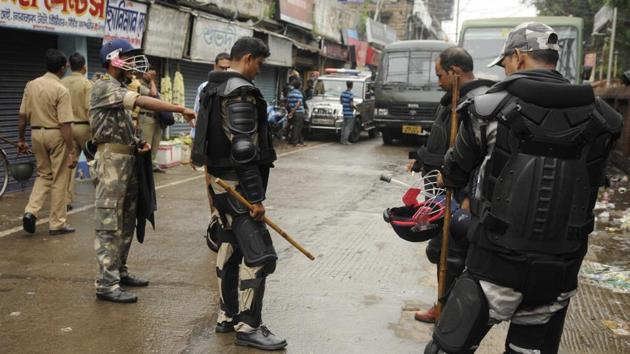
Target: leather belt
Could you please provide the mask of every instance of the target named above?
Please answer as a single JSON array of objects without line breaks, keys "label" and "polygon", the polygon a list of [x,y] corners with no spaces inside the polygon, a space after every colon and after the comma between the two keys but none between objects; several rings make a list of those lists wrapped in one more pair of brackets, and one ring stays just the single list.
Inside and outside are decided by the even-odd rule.
[{"label": "leather belt", "polygon": [[73,121],[72,124],[84,125],[88,125],[90,124],[89,121]]},{"label": "leather belt", "polygon": [[38,129],[51,130],[60,129],[60,127],[51,127],[35,126],[31,126],[31,129]]},{"label": "leather belt", "polygon": [[100,155],[106,152],[116,153],[120,154],[133,155],[135,154],[135,148],[132,146],[121,144],[113,144],[107,143],[105,144],[99,144],[97,148],[97,152],[98,151]]}]

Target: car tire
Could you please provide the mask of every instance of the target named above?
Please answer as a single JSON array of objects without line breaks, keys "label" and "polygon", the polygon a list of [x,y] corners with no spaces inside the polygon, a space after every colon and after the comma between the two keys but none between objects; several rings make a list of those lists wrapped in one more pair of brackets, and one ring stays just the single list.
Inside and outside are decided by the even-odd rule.
[{"label": "car tire", "polygon": [[352,132],[350,134],[349,139],[348,137],[349,142],[353,143],[357,143],[360,139],[361,131],[361,124],[359,120],[357,119],[355,122]]},{"label": "car tire", "polygon": [[394,135],[391,131],[387,130],[383,130],[382,132],[382,136],[383,144],[386,145],[392,145],[393,143]]}]

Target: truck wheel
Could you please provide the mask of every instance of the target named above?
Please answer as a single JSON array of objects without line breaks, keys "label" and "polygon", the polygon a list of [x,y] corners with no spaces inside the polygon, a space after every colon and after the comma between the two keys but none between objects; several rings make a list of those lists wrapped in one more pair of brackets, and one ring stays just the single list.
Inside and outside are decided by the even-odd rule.
[{"label": "truck wheel", "polygon": [[382,139],[384,144],[387,145],[392,145],[393,143],[394,136],[392,132],[388,130],[383,130],[382,133]]},{"label": "truck wheel", "polygon": [[361,128],[361,123],[357,120],[349,137],[348,139],[351,143],[355,143],[359,141],[360,140]]},{"label": "truck wheel", "polygon": [[370,139],[375,138],[377,134],[377,131],[374,127],[373,129],[368,130],[368,135]]}]

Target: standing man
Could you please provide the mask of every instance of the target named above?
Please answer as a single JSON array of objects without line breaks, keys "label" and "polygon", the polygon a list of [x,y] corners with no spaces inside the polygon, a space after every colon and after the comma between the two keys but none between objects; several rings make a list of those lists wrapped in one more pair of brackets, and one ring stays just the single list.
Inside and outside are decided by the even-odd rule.
[{"label": "standing man", "polygon": [[300,90],[301,86],[301,80],[297,78],[290,83],[293,88],[289,91],[287,98],[287,102],[289,110],[288,114],[288,118],[291,122],[291,135],[290,144],[297,146],[304,146],[303,132],[303,128],[305,117],[305,111],[303,103],[303,96]]},{"label": "standing man", "polygon": [[[230,55],[225,52],[220,52],[215,58],[215,64],[212,71],[227,71],[230,67]],[[208,83],[207,79],[199,85],[197,91],[193,110],[198,114],[200,106],[199,102],[200,96],[203,90]],[[195,137],[195,128],[191,128],[191,137]]]},{"label": "standing man", "polygon": [[[425,176],[431,171],[439,169],[450,142],[450,128],[452,93],[452,77],[458,74],[460,82],[459,103],[485,92],[495,82],[488,80],[477,80],[473,73],[473,59],[465,49],[457,47],[452,47],[442,51],[434,63],[439,85],[446,92],[440,101],[426,146],[422,146],[417,152],[410,153],[411,162],[406,166],[408,171],[422,172]],[[468,242],[465,237],[457,238],[451,233],[449,237],[449,247],[446,282],[445,288],[448,289],[463,270],[468,246]],[[464,222],[469,220],[469,190],[465,188],[455,194],[462,209],[457,218],[453,218],[452,221]],[[439,262],[442,239],[441,234],[428,242],[426,253],[428,258],[431,263],[438,265],[437,273],[439,277]],[[434,323],[436,319],[436,305],[425,311],[419,311],[415,313],[415,319],[422,322]],[[459,230],[454,227],[450,230]]]},{"label": "standing man", "polygon": [[[78,155],[85,146],[85,144],[91,137],[89,122],[89,112],[92,84],[86,77],[87,68],[85,58],[79,53],[74,53],[69,58],[70,67],[73,72],[60,81],[68,89],[71,99],[73,116],[72,127],[72,135],[74,143],[74,148]],[[74,199],[74,189],[76,173],[76,168],[71,171],[70,179],[66,196],[66,203],[68,211],[72,209],[71,203]]]},{"label": "standing man", "polygon": [[510,320],[505,346],[505,353],[557,353],[570,298],[576,294],[579,269],[587,249],[589,233],[593,230],[594,218],[592,211],[600,186],[604,185],[607,160],[622,127],[622,117],[599,98],[595,98],[591,87],[587,85],[572,85],[555,70],[559,56],[558,36],[550,26],[531,22],[519,25],[509,33],[501,53],[491,65],[503,66],[508,76],[483,95],[477,96],[463,111],[471,117],[462,123],[455,146],[445,156],[442,172],[444,184],[459,189],[468,182],[474,169],[479,168],[478,181],[471,204],[473,219],[468,233],[470,244],[466,264],[467,270],[455,282],[425,353],[472,353],[493,324]]},{"label": "standing man", "polygon": [[[266,115],[266,103],[260,90],[254,86],[253,81],[260,71],[265,59],[270,55],[269,50],[262,40],[252,37],[241,37],[231,49],[231,70],[224,72],[215,71],[209,74],[209,82],[202,95],[203,109],[209,109],[207,135],[202,137],[199,131],[195,141],[204,141],[208,173],[211,185],[209,190],[213,197],[214,205],[220,213],[221,224],[218,230],[219,247],[216,262],[220,299],[220,304],[215,332],[222,333],[237,331],[235,344],[267,350],[277,350],[285,347],[287,342],[271,333],[262,323],[262,310],[266,279],[275,270],[277,257],[269,232],[261,221],[265,214],[264,202],[270,169],[276,157]],[[238,190],[254,207],[254,212],[250,211],[214,182],[218,176]]]},{"label": "standing man", "polygon": [[341,93],[340,97],[340,101],[342,105],[343,123],[341,135],[341,139],[340,143],[344,145],[349,145],[353,144],[349,141],[349,137],[353,129],[355,124],[355,120],[354,111],[357,108],[354,104],[354,95],[352,91],[353,85],[353,81],[347,81],[346,83],[347,89]]},{"label": "standing man", "polygon": [[[159,145],[162,137],[162,128],[157,113],[148,109],[140,108],[138,111],[138,125],[140,129],[140,138],[151,145],[151,157],[154,172],[164,173],[165,171],[158,166],[155,161],[159,149]],[[156,80],[157,74],[155,70],[151,69],[144,73],[139,73],[141,76],[137,90],[140,95],[149,97],[158,98],[159,94],[157,89]]]},{"label": "standing man", "polygon": [[137,138],[129,111],[137,107],[159,112],[165,111],[181,113],[189,122],[196,116],[192,110],[170,104],[148,96],[141,96],[136,92],[128,90],[125,84],[130,82],[133,71],[144,72],[148,67],[148,61],[140,49],[135,49],[127,40],[116,39],[103,45],[100,51],[100,59],[107,72],[93,87],[91,99],[90,119],[93,141],[97,145],[96,164],[96,174],[98,179],[95,202],[96,212],[96,235],[95,248],[99,265],[99,273],[95,283],[97,299],[125,303],[137,301],[137,296],[124,290],[119,286],[147,286],[149,282],[129,274],[127,264],[127,259],[135,228],[138,185],[136,170],[136,154],[150,153],[151,145]]},{"label": "standing man", "polygon": [[25,130],[28,122],[31,126],[32,150],[35,156],[37,165],[37,176],[27,204],[23,218],[23,227],[26,232],[33,234],[36,230],[36,218],[50,191],[51,203],[49,221],[49,235],[60,235],[76,231],[67,225],[66,195],[71,172],[76,165],[77,155],[72,137],[72,126],[73,116],[70,93],[67,88],[60,82],[67,69],[67,60],[63,53],[55,49],[48,49],[45,56],[48,73],[27,83],[23,96],[19,112],[19,145],[18,150],[23,153],[29,150],[25,140]]}]

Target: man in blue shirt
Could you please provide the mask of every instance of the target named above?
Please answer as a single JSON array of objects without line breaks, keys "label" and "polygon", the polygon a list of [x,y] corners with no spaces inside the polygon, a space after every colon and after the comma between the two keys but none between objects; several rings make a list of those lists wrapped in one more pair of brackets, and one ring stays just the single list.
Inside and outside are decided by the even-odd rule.
[{"label": "man in blue shirt", "polygon": [[303,95],[300,90],[301,86],[301,80],[293,80],[292,84],[293,88],[288,94],[287,101],[289,110],[288,117],[292,125],[290,145],[299,146],[304,146],[303,134],[302,133],[305,116],[305,110],[303,104]]},{"label": "man in blue shirt", "polygon": [[342,108],[343,116],[343,126],[341,136],[341,144],[346,145],[351,145],[348,139],[353,128],[355,123],[354,110],[356,108],[354,104],[354,96],[352,90],[353,86],[353,82],[347,80],[346,85],[348,89],[341,93],[340,99],[343,109]]}]

